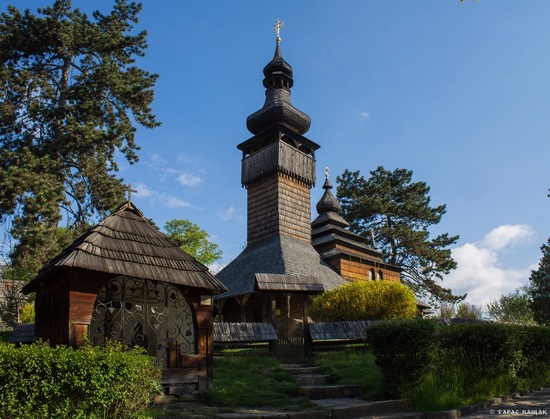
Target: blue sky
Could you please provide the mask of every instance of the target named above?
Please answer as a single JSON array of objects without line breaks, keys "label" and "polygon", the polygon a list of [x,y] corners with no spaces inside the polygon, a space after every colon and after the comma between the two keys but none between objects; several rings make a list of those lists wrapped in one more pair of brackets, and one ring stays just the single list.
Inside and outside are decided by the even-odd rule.
[{"label": "blue sky", "polygon": [[[133,166],[121,163],[120,175],[138,190],[132,200],[160,226],[174,218],[187,218],[207,230],[224,251],[224,264],[238,255],[246,242],[246,190],[240,186],[240,153],[235,146],[251,136],[245,125],[246,117],[263,106],[262,68],[272,58],[275,45],[274,22],[279,18],[286,24],[281,33],[283,57],[294,69],[293,104],[312,118],[311,130],[305,135],[322,146],[317,153],[317,177],[322,180],[324,167],[329,166],[332,180],[346,169],[359,170],[366,176],[380,164],[387,169],[404,168],[414,171],[414,180],[429,184],[433,205],[447,204],[447,213],[434,231],[461,235],[452,252],[460,266],[442,283],[459,293],[469,292],[469,303],[482,304],[525,283],[540,257],[540,247],[550,236],[548,189],[550,185],[549,145],[550,119],[550,1],[472,0],[300,1],[190,1],[144,0],[138,28],[148,30],[148,55],[137,64],[159,75],[153,109],[163,126],[154,130],[139,129],[140,162]],[[97,8],[108,13],[113,2],[102,0],[73,0],[73,4],[87,11]],[[51,1],[13,1],[17,7],[34,9]],[[322,192],[320,182],[312,192],[312,204],[316,203]]]}]

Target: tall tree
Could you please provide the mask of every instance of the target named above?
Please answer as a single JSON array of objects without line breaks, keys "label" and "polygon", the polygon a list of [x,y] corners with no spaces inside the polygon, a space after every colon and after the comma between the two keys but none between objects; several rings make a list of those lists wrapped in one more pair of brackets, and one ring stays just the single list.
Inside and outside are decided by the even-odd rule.
[{"label": "tall tree", "polygon": [[124,181],[115,175],[118,169],[114,154],[118,149],[130,164],[137,161],[134,123],[153,129],[158,124],[150,108],[153,98],[153,89],[157,76],[137,67],[134,60],[144,55],[146,47],[146,31],[136,32],[133,28],[142,5],[124,0],[116,0],[109,15],[94,11],[92,20],[78,9],[72,9],[70,0],[56,0],[52,6],[38,9],[36,16],[28,10],[22,12],[13,6],[0,15],[0,220],[12,219],[11,234],[19,241],[13,252],[14,263],[31,265],[36,269],[55,251],[56,230],[64,212],[72,226],[85,227],[92,217],[105,215],[123,199]]},{"label": "tall tree", "polygon": [[218,261],[222,258],[222,252],[218,245],[210,241],[210,237],[208,233],[197,225],[188,220],[175,219],[165,223],[164,228],[167,235],[173,240],[185,251],[194,257],[200,262],[208,266]]},{"label": "tall tree", "polygon": [[509,294],[503,295],[497,300],[491,301],[487,304],[487,312],[489,319],[499,322],[526,325],[531,325],[535,324],[532,310],[530,306],[529,287],[527,286],[521,286]]},{"label": "tall tree", "polygon": [[536,322],[542,325],[550,326],[550,237],[547,243],[541,246],[542,258],[540,259],[538,269],[531,272],[530,281],[530,286],[531,308]]},{"label": "tall tree", "polygon": [[446,205],[430,206],[429,187],[423,182],[412,182],[413,171],[398,168],[392,172],[380,167],[370,172],[370,176],[367,180],[357,171],[353,172],[346,170],[342,175],[337,177],[337,195],[341,202],[343,215],[350,224],[350,228],[357,233],[367,237],[373,236],[377,247],[384,255],[386,262],[403,267],[402,279],[418,296],[427,296],[438,301],[457,302],[463,300],[466,295],[458,296],[453,295],[451,290],[442,287],[436,281],[456,267],[456,263],[452,258],[449,246],[457,242],[459,236],[450,236],[447,232],[430,239],[429,228],[439,223],[446,210]]}]

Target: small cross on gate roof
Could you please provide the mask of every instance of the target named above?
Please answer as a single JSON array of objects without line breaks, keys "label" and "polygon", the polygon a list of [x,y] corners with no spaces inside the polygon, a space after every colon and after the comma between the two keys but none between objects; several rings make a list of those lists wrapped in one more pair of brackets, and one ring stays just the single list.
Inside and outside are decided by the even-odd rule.
[{"label": "small cross on gate roof", "polygon": [[134,189],[132,189],[131,185],[127,185],[125,189],[125,192],[127,192],[127,199],[130,203],[131,201],[131,194],[134,193],[138,193],[138,191]]}]

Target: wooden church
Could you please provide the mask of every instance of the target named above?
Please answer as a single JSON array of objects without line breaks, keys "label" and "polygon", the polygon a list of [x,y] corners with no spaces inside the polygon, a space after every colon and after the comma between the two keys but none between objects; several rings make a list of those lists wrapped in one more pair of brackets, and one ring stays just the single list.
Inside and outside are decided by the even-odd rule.
[{"label": "wooden church", "polygon": [[327,174],[324,186],[325,192],[317,206],[318,215],[312,224],[310,191],[316,181],[316,151],[321,147],[303,135],[308,131],[311,121],[309,116],[294,107],[290,98],[293,84],[293,70],[282,56],[278,35],[274,57],[264,68],[265,101],[262,108],[247,118],[247,128],[254,135],[237,146],[242,152],[242,184],[247,190],[247,246],[241,254],[216,275],[228,291],[215,297],[217,314],[226,322],[273,322],[280,340],[296,335],[304,337],[308,322],[308,305],[313,296],[351,281],[385,280],[400,281],[400,268],[385,263],[380,252],[370,246],[366,239],[349,231],[347,222],[339,215],[340,205],[332,193]]},{"label": "wooden church", "polygon": [[126,202],[101,222],[76,240],[59,255],[48,263],[23,289],[24,293],[36,292],[35,309],[35,336],[54,345],[60,344],[78,347],[88,338],[92,344],[101,345],[108,339],[119,341],[131,347],[142,346],[163,370],[162,379],[165,395],[171,395],[176,399],[206,391],[213,384],[213,296],[227,290],[206,268],[171,240],[147,222],[143,215],[133,203]]}]

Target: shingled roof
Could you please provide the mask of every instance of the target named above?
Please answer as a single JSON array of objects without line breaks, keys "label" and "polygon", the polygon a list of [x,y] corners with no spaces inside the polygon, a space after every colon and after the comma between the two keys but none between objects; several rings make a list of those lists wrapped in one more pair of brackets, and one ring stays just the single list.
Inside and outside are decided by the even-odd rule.
[{"label": "shingled roof", "polygon": [[[251,293],[260,288],[268,288],[266,282],[272,282],[271,290],[275,290],[312,291],[312,285],[315,291],[330,290],[346,282],[322,259],[310,243],[285,235],[277,235],[251,246],[247,247],[240,255],[217,274],[217,277],[229,290],[215,298],[226,298]],[[298,276],[303,279],[304,289],[296,289]],[[289,279],[287,288],[284,285],[285,278]],[[259,275],[255,274],[273,274],[271,275]],[[274,287],[276,281],[278,287]]]},{"label": "shingled roof", "polygon": [[227,290],[209,271],[207,267],[179,248],[177,244],[148,223],[139,209],[132,203],[127,201],[108,217],[76,240],[59,255],[46,264],[34,279],[23,288],[24,293],[35,291],[39,284],[47,280],[53,273],[62,268],[78,268],[105,273],[160,281],[174,284],[207,289],[217,293]]}]

